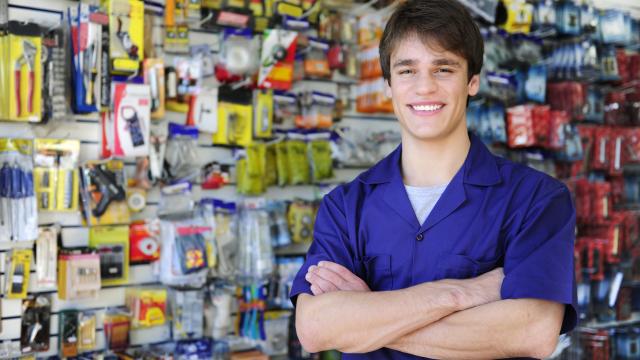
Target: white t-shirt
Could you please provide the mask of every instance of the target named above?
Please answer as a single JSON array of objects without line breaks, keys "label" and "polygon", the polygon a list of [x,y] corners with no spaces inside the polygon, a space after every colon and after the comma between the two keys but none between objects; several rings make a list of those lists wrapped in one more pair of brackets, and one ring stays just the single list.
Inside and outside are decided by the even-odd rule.
[{"label": "white t-shirt", "polygon": [[405,188],[412,206],[420,225],[422,225],[434,207],[440,197],[446,188],[448,184],[443,185],[424,187],[418,187],[405,185]]}]

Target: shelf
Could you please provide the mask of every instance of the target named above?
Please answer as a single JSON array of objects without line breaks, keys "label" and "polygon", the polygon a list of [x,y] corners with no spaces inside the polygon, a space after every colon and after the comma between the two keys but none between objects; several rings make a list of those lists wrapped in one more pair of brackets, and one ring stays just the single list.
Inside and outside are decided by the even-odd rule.
[{"label": "shelf", "polygon": [[305,256],[308,251],[311,243],[292,243],[292,244],[279,248],[275,249],[276,256]]},{"label": "shelf", "polygon": [[598,322],[592,321],[579,327],[583,328],[596,329],[601,329],[613,327],[617,327],[634,324],[640,321],[640,312],[634,312],[630,319],[622,321]]}]

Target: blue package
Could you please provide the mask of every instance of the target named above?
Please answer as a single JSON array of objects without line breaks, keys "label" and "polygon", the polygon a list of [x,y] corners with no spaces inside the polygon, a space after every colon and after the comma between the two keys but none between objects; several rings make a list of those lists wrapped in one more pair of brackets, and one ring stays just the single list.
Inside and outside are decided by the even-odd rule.
[{"label": "blue package", "polygon": [[488,111],[488,115],[491,125],[493,142],[506,143],[507,139],[505,119],[505,110],[504,106],[500,103],[492,103],[489,107]]},{"label": "blue package", "polygon": [[572,2],[565,2],[558,5],[557,12],[557,29],[559,33],[567,35],[579,35],[581,32],[581,19],[580,21],[581,13],[580,8]]},{"label": "blue package", "polygon": [[606,44],[616,44],[625,45],[628,41],[630,34],[626,33],[629,31],[630,23],[628,16],[626,18],[624,13],[620,11],[611,9],[601,12],[599,19],[599,29],[600,41]]},{"label": "blue package", "polygon": [[536,64],[530,66],[527,75],[527,79],[525,83],[525,93],[528,100],[534,101],[540,103],[544,103],[546,96],[547,72],[547,66],[543,64]]},{"label": "blue package", "polygon": [[480,121],[479,125],[478,134],[482,141],[489,144],[493,142],[493,139],[491,125],[491,120],[490,122],[488,107],[485,105],[483,105],[480,110]]},{"label": "blue package", "polygon": [[601,90],[601,89],[594,86],[590,86],[587,91],[587,111],[585,115],[585,120],[596,123],[600,124],[604,124],[604,95]]}]

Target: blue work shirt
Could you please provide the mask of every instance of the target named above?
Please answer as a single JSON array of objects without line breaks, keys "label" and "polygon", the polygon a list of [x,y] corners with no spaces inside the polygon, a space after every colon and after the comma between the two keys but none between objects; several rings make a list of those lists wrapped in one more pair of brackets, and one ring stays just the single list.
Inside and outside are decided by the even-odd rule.
[{"label": "blue work shirt", "polygon": [[[384,159],[349,183],[336,188],[323,199],[316,219],[313,241],[304,264],[294,280],[290,295],[293,302],[299,293],[311,294],[310,285],[304,278],[309,266],[327,260],[343,265],[365,281],[372,291],[395,290],[446,278],[465,279],[475,277],[498,267],[503,267],[505,275],[501,289],[501,299],[537,298],[567,304],[561,332],[570,331],[576,326],[574,264],[575,212],[569,191],[564,184],[545,174],[523,165],[493,155],[477,137],[470,133],[471,147],[463,165],[455,175],[423,224],[419,224],[405,189],[401,172],[401,145]],[[367,354],[344,354],[343,359],[416,359],[420,357],[384,348]]]}]

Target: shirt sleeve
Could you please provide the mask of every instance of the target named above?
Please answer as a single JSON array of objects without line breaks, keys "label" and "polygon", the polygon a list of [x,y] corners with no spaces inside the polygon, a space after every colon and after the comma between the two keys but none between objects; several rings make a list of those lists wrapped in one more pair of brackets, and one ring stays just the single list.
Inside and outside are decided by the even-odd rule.
[{"label": "shirt sleeve", "polygon": [[570,331],[576,326],[577,319],[576,304],[576,289],[574,271],[575,214],[570,194],[563,184],[562,186],[548,192],[532,202],[517,232],[507,240],[507,248],[505,253],[504,268],[505,277],[501,289],[502,299],[534,298],[558,302],[566,305],[561,334]]},{"label": "shirt sleeve", "polygon": [[345,215],[342,198],[340,195],[341,189],[339,187],[323,198],[319,208],[314,227],[313,242],[306,256],[306,260],[294,279],[290,293],[290,299],[295,306],[298,294],[304,293],[311,294],[310,285],[305,278],[308,268],[313,265],[317,265],[321,260],[330,261],[341,265],[349,269],[352,273],[357,274],[354,265],[354,258],[353,247],[349,245],[349,239]]}]

